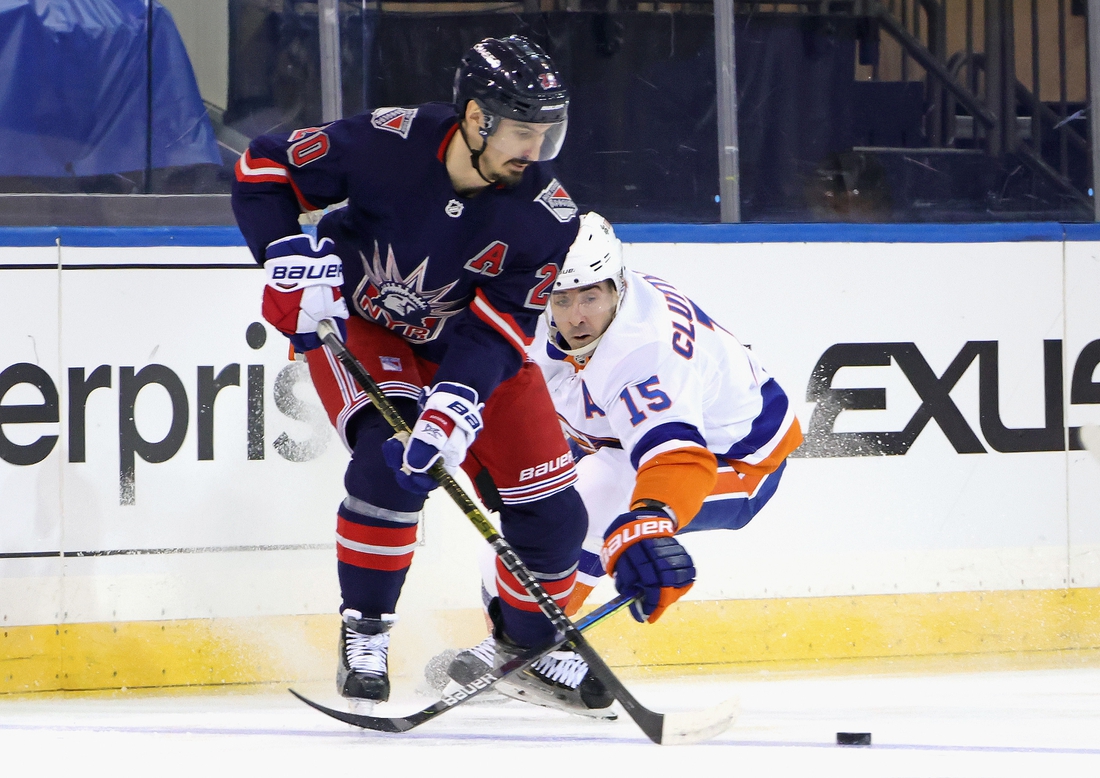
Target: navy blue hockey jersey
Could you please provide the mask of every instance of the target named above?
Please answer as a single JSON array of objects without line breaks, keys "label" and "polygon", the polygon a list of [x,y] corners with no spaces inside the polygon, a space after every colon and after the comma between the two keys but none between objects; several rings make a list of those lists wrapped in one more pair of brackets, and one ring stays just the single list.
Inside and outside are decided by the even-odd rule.
[{"label": "navy blue hockey jersey", "polygon": [[531,163],[517,187],[490,186],[470,198],[456,195],[442,158],[458,126],[452,105],[432,103],[413,108],[382,108],[323,126],[256,138],[237,164],[232,203],[238,224],[254,256],[262,265],[267,244],[300,231],[298,214],[348,200],[347,206],[328,213],[318,225],[318,237],[332,237],[344,267],[344,295],[352,313],[392,330],[411,344],[415,353],[440,365],[435,381],[455,381],[475,388],[484,401],[498,384],[518,371],[565,254],[578,231],[577,207],[545,164]]}]

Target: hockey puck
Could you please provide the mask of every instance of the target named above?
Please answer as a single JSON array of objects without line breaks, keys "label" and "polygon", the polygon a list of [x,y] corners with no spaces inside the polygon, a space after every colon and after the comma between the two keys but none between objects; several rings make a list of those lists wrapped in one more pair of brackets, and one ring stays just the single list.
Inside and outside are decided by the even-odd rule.
[{"label": "hockey puck", "polygon": [[871,746],[871,733],[867,732],[862,732],[858,733],[852,732],[836,732],[836,744],[841,745]]}]

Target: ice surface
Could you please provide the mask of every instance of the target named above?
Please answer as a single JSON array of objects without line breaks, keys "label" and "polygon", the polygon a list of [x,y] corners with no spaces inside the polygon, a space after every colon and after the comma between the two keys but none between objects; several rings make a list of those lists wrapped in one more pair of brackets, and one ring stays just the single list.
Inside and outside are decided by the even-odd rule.
[{"label": "ice surface", "polygon": [[[1100,774],[1100,668],[1086,668],[923,674],[697,676],[626,681],[642,703],[661,711],[690,711],[739,697],[741,713],[734,727],[707,744],[659,747],[650,743],[624,713],[616,723],[590,720],[515,702],[464,705],[406,734],[384,735],[351,728],[302,706],[281,688],[87,695],[60,694],[0,697],[0,761],[5,775],[63,776],[317,776],[321,778],[356,775],[384,778],[410,776],[550,776],[577,775],[682,778],[701,776],[876,776],[1028,776]],[[376,715],[407,713],[428,702],[399,683],[392,701],[375,709]],[[836,746],[837,731],[872,732],[872,747]],[[327,684],[297,687],[324,704],[338,705]]]}]

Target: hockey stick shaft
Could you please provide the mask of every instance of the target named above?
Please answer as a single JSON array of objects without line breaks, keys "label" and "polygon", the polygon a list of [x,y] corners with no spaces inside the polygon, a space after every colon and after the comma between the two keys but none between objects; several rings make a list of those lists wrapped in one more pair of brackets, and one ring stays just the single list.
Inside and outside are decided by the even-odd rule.
[{"label": "hockey stick shaft", "polygon": [[[440,459],[427,471],[448,494],[491,546],[504,566],[519,582],[555,627],[587,662],[592,673],[599,678],[648,737],[656,743],[661,743],[665,716],[642,706],[614,674],[609,667],[538,581],[503,537],[498,534],[493,526],[444,466]],[[318,336],[367,394],[373,404],[399,436],[411,434],[411,428],[360,362],[352,355],[343,342],[335,325],[331,320],[322,320],[317,329]]]}]

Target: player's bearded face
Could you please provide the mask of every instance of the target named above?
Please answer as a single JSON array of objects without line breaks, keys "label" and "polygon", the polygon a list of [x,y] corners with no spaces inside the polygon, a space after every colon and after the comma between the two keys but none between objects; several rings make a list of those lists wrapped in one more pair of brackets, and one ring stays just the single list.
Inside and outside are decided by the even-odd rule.
[{"label": "player's bearded face", "polygon": [[537,161],[540,157],[547,135],[555,125],[519,122],[509,119],[501,119],[497,128],[487,139],[485,150],[481,156],[482,173],[489,179],[508,186],[514,186],[518,184],[530,162]]},{"label": "player's bearded face", "polygon": [[556,327],[571,349],[579,349],[603,335],[613,319],[617,308],[618,294],[611,280],[577,289],[555,291],[551,294],[550,311]]}]

